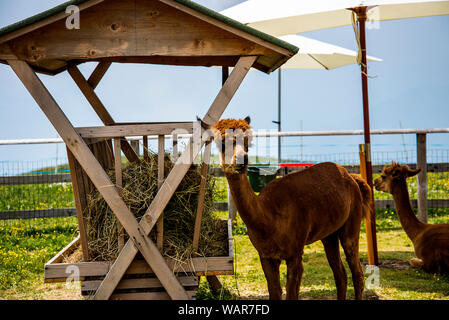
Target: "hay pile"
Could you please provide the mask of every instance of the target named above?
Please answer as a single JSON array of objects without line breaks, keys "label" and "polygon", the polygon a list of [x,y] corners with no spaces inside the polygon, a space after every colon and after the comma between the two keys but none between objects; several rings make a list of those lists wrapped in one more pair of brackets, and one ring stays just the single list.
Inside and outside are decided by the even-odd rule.
[{"label": "hay pile", "polygon": [[[201,180],[200,167],[192,166],[178,188],[164,211],[164,238],[163,255],[179,260],[183,260],[196,256],[227,256],[228,250],[226,224],[214,215],[213,202],[214,179],[209,178],[206,187],[205,199],[198,252],[193,252],[192,245],[193,233],[199,193],[199,187]],[[88,239],[89,254],[92,261],[112,261],[118,256],[117,223],[115,216],[110,209],[99,192],[96,190],[88,196],[88,205],[84,213]],[[127,206],[139,221],[156,195],[158,187],[157,182],[158,173],[157,166],[157,155],[150,153],[149,160],[143,160],[137,164],[130,164],[123,171],[122,175],[123,185],[122,196]],[[168,155],[165,155],[165,176],[167,176],[173,166]],[[109,170],[108,175],[115,184],[115,175],[114,170]],[[155,227],[150,235],[155,242],[156,236]]]}]

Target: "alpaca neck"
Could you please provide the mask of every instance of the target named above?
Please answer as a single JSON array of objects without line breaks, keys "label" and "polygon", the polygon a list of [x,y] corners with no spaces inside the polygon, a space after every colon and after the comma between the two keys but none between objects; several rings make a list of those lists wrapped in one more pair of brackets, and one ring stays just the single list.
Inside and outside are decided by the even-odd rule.
[{"label": "alpaca neck", "polygon": [[413,242],[416,237],[422,230],[426,225],[420,221],[419,221],[414,212],[411,205],[408,191],[406,182],[405,180],[400,182],[400,184],[392,192],[398,215],[401,224],[404,230],[408,236]]},{"label": "alpaca neck", "polygon": [[245,224],[252,229],[259,229],[264,227],[262,212],[259,208],[260,203],[258,196],[254,192],[249,182],[247,174],[245,169],[244,173],[225,173],[228,182],[232,197],[236,206],[240,216]]}]

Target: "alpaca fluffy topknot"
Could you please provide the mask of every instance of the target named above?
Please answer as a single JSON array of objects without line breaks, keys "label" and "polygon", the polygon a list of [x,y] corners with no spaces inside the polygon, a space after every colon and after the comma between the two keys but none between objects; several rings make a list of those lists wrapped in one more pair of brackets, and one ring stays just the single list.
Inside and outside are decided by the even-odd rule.
[{"label": "alpaca fluffy topknot", "polygon": [[220,132],[223,138],[226,134],[226,130],[241,130],[244,132],[251,129],[251,126],[245,120],[241,119],[223,119],[216,123],[213,127],[215,129]]}]

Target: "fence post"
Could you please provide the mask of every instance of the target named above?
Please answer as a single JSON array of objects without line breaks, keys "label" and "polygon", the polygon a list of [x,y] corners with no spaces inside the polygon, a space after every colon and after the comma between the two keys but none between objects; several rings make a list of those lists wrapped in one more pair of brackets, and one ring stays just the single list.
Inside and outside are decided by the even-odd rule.
[{"label": "fence post", "polygon": [[423,222],[427,222],[427,167],[426,144],[426,133],[417,133],[417,167],[421,168],[421,172],[417,176],[417,192],[418,214],[418,219]]}]

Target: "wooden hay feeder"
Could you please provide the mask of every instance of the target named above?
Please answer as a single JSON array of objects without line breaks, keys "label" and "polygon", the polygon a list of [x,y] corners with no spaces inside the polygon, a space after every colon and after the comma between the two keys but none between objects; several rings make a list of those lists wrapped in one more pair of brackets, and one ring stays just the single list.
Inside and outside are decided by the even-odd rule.
[{"label": "wooden hay feeder", "polygon": [[[10,66],[40,107],[66,144],[73,185],[80,235],[45,265],[45,282],[65,281],[76,273],[82,281],[82,292],[94,299],[190,299],[195,293],[198,283],[198,276],[208,276],[210,283],[217,283],[216,274],[233,274],[232,236],[228,221],[229,245],[229,256],[192,258],[181,264],[163,257],[160,251],[163,236],[162,213],[196,157],[205,144],[204,160],[210,155],[211,142],[207,139],[192,139],[167,176],[159,169],[157,194],[139,223],[125,204],[120,194],[121,178],[121,152],[132,162],[141,161],[125,138],[132,136],[143,137],[145,143],[149,135],[159,136],[159,159],[164,157],[164,137],[180,129],[201,137],[202,129],[195,122],[169,123],[116,123],[94,91],[112,63],[139,63],[196,66],[222,66],[224,84],[203,119],[209,125],[218,121],[251,67],[269,73],[280,66],[298,51],[296,47],[234,21],[188,0],[74,0],[0,30],[0,62]],[[86,205],[86,196],[94,187],[100,192],[129,238],[127,242],[122,241],[118,257],[114,262],[90,261],[83,212]],[[67,70],[105,126],[75,128],[38,77],[35,72],[55,75]],[[66,22],[73,19],[65,10],[73,4],[79,9],[80,29],[68,28]],[[83,262],[63,263],[65,257],[78,246],[82,248]],[[77,65],[94,61],[99,63],[88,79],[84,78]],[[198,201],[193,243],[197,242],[202,212],[202,201]],[[204,197],[204,187],[207,165],[203,165],[199,198]],[[112,183],[105,170],[115,165],[116,185]],[[156,225],[157,241],[153,242],[148,235]],[[229,76],[228,67],[235,67]]]}]

